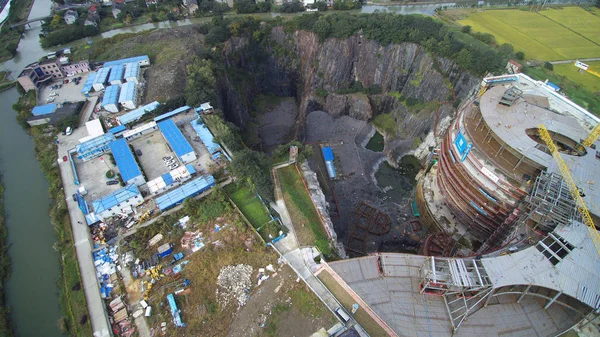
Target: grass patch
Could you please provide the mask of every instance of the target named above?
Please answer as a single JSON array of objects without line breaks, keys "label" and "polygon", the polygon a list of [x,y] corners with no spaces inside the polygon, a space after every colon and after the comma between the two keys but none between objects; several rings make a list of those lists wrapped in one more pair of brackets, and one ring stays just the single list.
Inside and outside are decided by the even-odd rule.
[{"label": "grass patch", "polygon": [[550,8],[546,10],[538,13],[558,23],[566,28],[575,32],[600,45],[600,17],[595,15],[592,13],[581,7],[562,7],[558,8]]},{"label": "grass patch", "polygon": [[[580,85],[587,90],[593,93],[600,92],[600,77],[594,75],[588,72],[578,72],[579,68],[576,67],[572,64],[554,64],[554,73],[558,75],[563,76],[571,81]],[[595,71],[600,73],[600,62],[586,62],[586,64],[589,64],[591,69]]]},{"label": "grass patch", "polygon": [[[491,10],[469,14],[467,18],[457,21],[463,26],[470,25],[474,31],[493,34],[496,38],[498,44],[508,43],[512,44],[515,50],[524,52],[527,58],[549,61],[569,59],[598,57],[600,53],[600,46],[545,16],[534,12],[506,9],[508,10]],[[590,17],[591,22],[595,22],[598,18],[584,11],[585,15]]]},{"label": "grass patch", "polygon": [[327,287],[343,306],[349,314],[353,316],[356,321],[365,329],[370,336],[377,337],[384,337],[388,336],[384,329],[361,308],[353,315],[351,314],[352,306],[355,302],[351,295],[339,284],[334,279],[327,271],[322,271],[318,276],[322,283]]},{"label": "grass patch", "polygon": [[396,121],[391,113],[387,113],[385,114],[381,114],[375,117],[372,123],[377,129],[379,131],[389,136],[394,137],[396,136],[397,128]]},{"label": "grass patch", "polygon": [[313,204],[310,196],[296,167],[293,165],[278,170],[278,175],[284,199],[294,226],[298,240],[301,246],[315,246],[319,248],[323,254],[327,257],[331,255],[332,251],[327,234],[322,224],[319,216]]},{"label": "grass patch", "polygon": [[230,184],[225,187],[225,190],[243,215],[258,232],[265,241],[269,241],[278,236],[281,229],[278,222],[272,220],[265,206],[261,201],[256,193],[255,193],[247,186],[238,186],[235,184]]},{"label": "grass patch", "polygon": [[367,144],[366,147],[368,149],[375,152],[381,152],[384,150],[384,146],[385,144],[383,135],[377,131],[376,131]]},{"label": "grass patch", "polygon": [[563,76],[557,74],[542,67],[531,67],[525,69],[524,73],[537,80],[543,81],[547,79],[561,87],[561,91],[565,93],[572,101],[588,110],[590,112],[597,116],[600,116],[600,96],[585,89],[585,88]]}]

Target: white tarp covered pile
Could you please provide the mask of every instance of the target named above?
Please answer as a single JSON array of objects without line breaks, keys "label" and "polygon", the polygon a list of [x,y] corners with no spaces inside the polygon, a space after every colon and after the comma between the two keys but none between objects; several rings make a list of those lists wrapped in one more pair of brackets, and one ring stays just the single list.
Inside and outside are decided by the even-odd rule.
[{"label": "white tarp covered pile", "polygon": [[251,277],[253,269],[251,266],[243,264],[239,264],[234,266],[226,266],[221,269],[218,279],[217,299],[223,308],[230,303],[232,299],[238,301],[238,308],[245,305],[249,297],[249,292],[252,285]]}]

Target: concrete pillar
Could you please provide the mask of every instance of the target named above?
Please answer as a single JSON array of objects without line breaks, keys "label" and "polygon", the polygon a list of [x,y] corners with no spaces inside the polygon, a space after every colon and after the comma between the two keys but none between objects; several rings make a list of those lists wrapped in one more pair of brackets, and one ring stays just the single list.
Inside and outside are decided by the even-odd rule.
[{"label": "concrete pillar", "polygon": [[521,303],[520,302],[527,293],[531,286],[531,284],[529,284],[525,290],[520,296],[517,301],[517,303]]},{"label": "concrete pillar", "polygon": [[555,302],[562,293],[563,292],[558,292],[546,305],[544,308],[544,310],[547,310],[551,305],[552,304]]}]

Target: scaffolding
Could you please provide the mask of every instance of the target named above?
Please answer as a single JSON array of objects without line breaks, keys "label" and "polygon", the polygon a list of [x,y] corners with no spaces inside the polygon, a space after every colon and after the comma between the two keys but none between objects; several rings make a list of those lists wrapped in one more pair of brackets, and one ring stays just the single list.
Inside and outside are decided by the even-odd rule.
[{"label": "scaffolding", "polygon": [[484,305],[484,300],[492,293],[493,287],[492,282],[488,276],[484,266],[478,258],[472,259],[453,259],[429,257],[425,261],[421,269],[423,280],[421,284],[421,294],[425,294],[442,296],[454,331],[455,332],[466,319],[471,314]]},{"label": "scaffolding", "polygon": [[506,90],[499,102],[499,104],[505,105],[508,106],[512,106],[515,101],[522,96],[523,92],[523,91],[513,86],[510,87],[510,88]]},{"label": "scaffolding", "polygon": [[528,202],[533,206],[528,218],[535,222],[534,230],[540,230],[546,233],[553,231],[556,226],[562,224],[570,224],[574,220],[581,221],[577,209],[575,201],[572,197],[568,186],[559,173],[548,173],[544,172],[537,177]]}]

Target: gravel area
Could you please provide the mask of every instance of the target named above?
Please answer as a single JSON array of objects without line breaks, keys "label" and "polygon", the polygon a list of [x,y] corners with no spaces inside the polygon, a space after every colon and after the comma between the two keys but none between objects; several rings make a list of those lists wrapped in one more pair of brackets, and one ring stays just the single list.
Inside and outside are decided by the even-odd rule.
[{"label": "gravel area", "polygon": [[[337,204],[330,203],[330,209],[338,208],[339,212],[338,216],[332,216],[333,224],[339,239],[342,243],[346,244],[352,229],[353,221],[353,211],[358,204],[363,201],[390,215],[393,225],[389,234],[378,236],[370,235],[367,241],[367,251],[371,252],[376,250],[383,241],[392,240],[402,235],[407,219],[411,215],[410,206],[410,197],[399,203],[390,201],[380,187],[376,184],[375,173],[379,166],[385,160],[387,152],[400,153],[407,153],[412,145],[412,140],[394,141],[394,148],[386,148],[384,152],[374,152],[366,149],[365,147],[373,133],[373,127],[368,123],[345,116],[335,119],[323,111],[314,111],[307,116],[307,123],[306,142],[330,146],[333,150],[338,178],[333,183]],[[314,172],[325,170],[319,166],[324,162],[312,159],[308,162]],[[319,147],[315,146],[315,151],[320,151]],[[352,252],[347,253],[352,256]]]},{"label": "gravel area", "polygon": [[218,281],[217,298],[221,306],[225,307],[233,300],[237,301],[239,307],[244,306],[249,298],[249,290],[252,285],[251,275],[253,270],[252,266],[241,264],[233,266],[226,266],[222,268],[218,277]]},{"label": "gravel area", "polygon": [[295,124],[298,112],[298,108],[296,104],[295,99],[290,97],[282,100],[280,103],[271,110],[258,116],[257,120],[259,128],[258,130],[264,149],[268,153],[277,145],[286,143],[291,140],[291,136],[290,132]]}]

